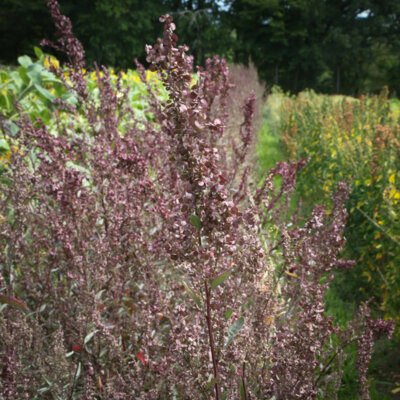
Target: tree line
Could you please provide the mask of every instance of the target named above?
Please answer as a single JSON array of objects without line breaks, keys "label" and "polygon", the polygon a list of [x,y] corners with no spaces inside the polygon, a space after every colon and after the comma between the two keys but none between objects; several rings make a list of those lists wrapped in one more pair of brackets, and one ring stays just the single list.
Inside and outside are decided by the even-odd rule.
[{"label": "tree line", "polygon": [[[89,66],[95,62],[121,68],[133,67],[134,57],[144,62],[144,45],[152,42],[160,33],[158,17],[166,12],[173,15],[178,27],[177,32],[181,42],[189,46],[197,64],[203,64],[207,57],[218,54],[233,62],[248,63],[251,59],[258,69],[260,75],[269,87],[277,85],[294,93],[309,88],[326,93],[338,93],[354,95],[377,92],[386,84],[393,95],[400,92],[400,2],[392,0],[271,0],[149,0],[145,2],[138,0],[61,0],[61,10],[72,19],[74,32],[84,45]],[[15,64],[19,55],[33,53],[33,46],[40,44],[41,38],[52,38],[52,22],[43,0],[31,0],[27,2],[3,0],[3,12],[0,16],[0,63]]]}]

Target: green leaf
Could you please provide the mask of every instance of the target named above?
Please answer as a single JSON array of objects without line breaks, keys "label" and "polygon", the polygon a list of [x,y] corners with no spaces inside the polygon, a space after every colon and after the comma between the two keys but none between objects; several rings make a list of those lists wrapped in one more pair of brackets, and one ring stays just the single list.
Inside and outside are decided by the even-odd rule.
[{"label": "green leaf", "polygon": [[25,67],[21,66],[19,66],[17,71],[22,81],[25,85],[29,85],[31,80],[27,73],[27,69]]},{"label": "green leaf", "polygon": [[240,387],[241,400],[245,400],[246,398],[245,391],[243,383],[244,382],[240,379],[239,385]]},{"label": "green leaf", "polygon": [[217,378],[214,378],[208,382],[207,383],[205,386],[205,389],[209,389],[217,383],[220,379],[220,377],[215,377]]},{"label": "green leaf", "polygon": [[79,376],[80,378],[81,372],[81,363],[79,362],[77,370],[75,376],[75,381],[78,380]]},{"label": "green leaf", "polygon": [[106,354],[108,350],[107,351],[107,347],[103,347],[100,352],[99,357],[101,358]]},{"label": "green leaf", "polygon": [[244,317],[241,317],[233,323],[228,329],[228,336],[224,347],[227,348],[229,345],[231,343],[242,327],[244,323]]},{"label": "green leaf", "polygon": [[7,121],[5,121],[4,125],[6,129],[5,129],[7,134],[11,134],[9,135],[14,136],[18,133],[19,130],[19,127],[13,122],[9,120]]},{"label": "green leaf", "polygon": [[7,304],[11,306],[16,307],[26,312],[30,311],[29,310],[26,304],[22,301],[14,297],[5,295],[0,295],[0,303],[5,304]]},{"label": "green leaf", "polygon": [[193,214],[190,217],[190,223],[199,231],[201,230],[202,224],[200,219],[197,215]]},{"label": "green leaf", "polygon": [[99,300],[100,300],[102,295],[106,290],[107,289],[101,289],[100,291],[95,294],[96,299]]},{"label": "green leaf", "polygon": [[43,67],[40,65],[36,63],[37,64],[32,64],[28,66],[27,70],[27,74],[31,80],[32,80],[35,85],[41,85],[42,81],[42,77]]},{"label": "green leaf", "polygon": [[61,87],[62,91],[64,92],[61,96],[61,98],[70,104],[75,105],[79,104],[78,103],[78,99],[71,93],[72,92],[66,91],[64,87]]},{"label": "green leaf", "polygon": [[8,144],[6,140],[4,139],[0,139],[0,153],[7,153],[10,149]]},{"label": "green leaf", "polygon": [[10,209],[6,211],[6,213],[5,217],[6,217],[8,222],[12,225],[14,225],[15,219],[15,213],[14,209]]},{"label": "green leaf", "polygon": [[234,311],[230,308],[228,309],[227,310],[225,314],[225,320],[227,321],[231,316],[233,312]]},{"label": "green leaf", "polygon": [[30,57],[26,55],[23,56],[20,56],[18,59],[19,64],[24,67],[26,68],[33,63]]},{"label": "green leaf", "polygon": [[43,53],[41,49],[35,46],[34,48],[34,52],[37,58],[40,59],[43,57]]},{"label": "green leaf", "polygon": [[93,337],[98,331],[99,330],[94,330],[87,335],[86,336],[84,340],[84,344],[87,344]]},{"label": "green leaf", "polygon": [[211,289],[214,290],[217,286],[221,284],[231,275],[232,271],[233,270],[230,270],[226,271],[222,274],[216,278],[211,282]]},{"label": "green leaf", "polygon": [[34,87],[30,82],[24,89],[17,94],[17,100],[19,100],[19,101],[28,95],[34,88]]},{"label": "green leaf", "polygon": [[202,308],[202,302],[200,296],[192,289],[190,287],[186,281],[184,280],[182,280],[182,284],[183,284],[185,289],[188,293],[189,295],[195,303],[199,308]]},{"label": "green leaf", "polygon": [[41,86],[40,85],[35,83],[34,86],[35,88],[39,93],[40,94],[48,100],[52,102],[57,98],[52,94],[46,89],[45,89]]}]

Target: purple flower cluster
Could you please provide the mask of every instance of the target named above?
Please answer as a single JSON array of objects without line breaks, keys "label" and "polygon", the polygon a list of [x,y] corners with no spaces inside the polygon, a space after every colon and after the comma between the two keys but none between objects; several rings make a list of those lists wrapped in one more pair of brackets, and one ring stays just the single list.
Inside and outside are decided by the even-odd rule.
[{"label": "purple flower cluster", "polygon": [[[192,78],[193,61],[185,46],[178,46],[172,17],[163,15],[164,33],[154,46],[146,48],[151,71],[156,71],[169,96],[165,101],[159,99],[145,78],[144,67],[136,64],[148,89],[149,120],[138,119],[118,81],[114,87],[105,68],[98,76],[97,97],[89,93],[83,79],[83,48],[72,35],[70,21],[59,13],[57,1],[47,1],[61,38],[59,42],[69,57],[79,101],[78,109],[56,110],[57,130],[23,119],[18,120],[20,150],[12,155],[0,197],[0,213],[8,218],[0,227],[0,289],[27,303],[28,315],[8,305],[0,322],[2,369],[0,386],[5,399],[42,398],[168,399],[174,397],[184,399],[316,399],[319,393],[333,393],[329,380],[335,373],[340,384],[340,370],[335,370],[351,335],[361,330],[359,369],[364,377],[373,340],[390,330],[389,324],[363,317],[347,332],[339,330],[325,314],[323,299],[334,269],[352,264],[336,257],[344,244],[343,233],[346,217],[344,205],[349,188],[342,183],[334,197],[334,207],[329,216],[322,207],[316,207],[309,222],[299,221],[296,213],[290,213],[289,200],[295,186],[296,174],[305,163],[279,163],[257,189],[251,169],[254,138],[253,119],[257,100],[251,91],[244,103],[241,120],[233,121],[231,115],[238,115],[229,102],[232,86],[226,62],[215,57],[198,69],[195,83]],[[344,340],[332,345],[332,334]]]}]

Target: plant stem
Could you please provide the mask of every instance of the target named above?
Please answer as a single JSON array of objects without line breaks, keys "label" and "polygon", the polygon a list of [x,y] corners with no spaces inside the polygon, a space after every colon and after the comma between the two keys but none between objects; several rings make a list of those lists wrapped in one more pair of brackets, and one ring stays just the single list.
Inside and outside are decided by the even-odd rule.
[{"label": "plant stem", "polygon": [[244,400],[248,400],[247,393],[245,378],[245,362],[243,362],[242,371],[242,383],[244,395]]},{"label": "plant stem", "polygon": [[336,357],[338,356],[340,351],[343,350],[343,349],[356,341],[356,339],[352,339],[343,345],[341,349],[337,349],[333,355],[328,361],[325,365],[320,372],[318,377],[317,378],[314,383],[313,388],[316,388],[317,385],[320,380],[323,376],[323,375],[327,370]]},{"label": "plant stem", "polygon": [[220,399],[218,380],[219,375],[218,370],[218,363],[215,352],[215,348],[212,328],[211,311],[211,306],[210,302],[211,298],[211,290],[208,286],[207,281],[205,283],[206,300],[207,310],[207,322],[209,338],[211,352],[214,372],[214,377],[216,380],[214,387],[215,387],[215,399],[218,400]]},{"label": "plant stem", "polygon": [[77,375],[78,370],[79,368],[80,362],[77,363],[76,368],[74,374],[71,388],[70,393],[68,399],[69,400],[71,400],[73,397]]}]

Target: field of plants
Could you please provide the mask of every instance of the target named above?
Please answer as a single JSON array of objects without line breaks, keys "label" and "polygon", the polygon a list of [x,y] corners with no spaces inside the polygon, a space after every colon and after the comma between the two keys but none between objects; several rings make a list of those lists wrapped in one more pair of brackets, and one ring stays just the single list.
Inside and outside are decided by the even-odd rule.
[{"label": "field of plants", "polygon": [[286,153],[290,159],[311,158],[309,162],[299,175],[297,187],[298,194],[311,207],[314,202],[330,205],[330,193],[340,181],[345,180],[351,183],[352,188],[348,202],[349,220],[346,227],[347,246],[345,250],[350,258],[358,260],[357,267],[347,274],[346,278],[355,284],[347,286],[349,293],[359,293],[360,298],[366,299],[373,296],[377,307],[384,312],[386,316],[400,322],[400,271],[398,267],[400,260],[400,216],[398,212],[400,205],[400,130],[398,103],[387,98],[387,94],[384,90],[380,96],[354,98],[320,96],[310,92],[301,93],[297,98],[281,97],[279,128]]},{"label": "field of plants", "polygon": [[400,197],[398,104],[382,96],[356,99],[320,96],[308,91],[294,98],[275,91],[264,104],[264,91],[253,68],[230,66],[216,55],[194,74],[193,61],[186,46],[178,46],[175,25],[169,15],[162,16],[163,37],[146,49],[148,70],[137,62],[135,70],[117,71],[103,66],[90,71],[85,64],[84,49],[72,33],[70,20],[61,14],[56,0],[47,1],[57,32],[58,44],[46,43],[66,53],[66,65],[36,47],[36,59],[21,55],[18,67],[0,68],[0,305],[0,392],[3,399],[166,399],[265,400],[387,399],[399,392],[393,367],[384,355],[370,366],[375,341],[387,352],[392,342],[382,341],[393,336],[399,317],[399,205]]},{"label": "field of plants", "polygon": [[[347,271],[337,271],[333,282],[326,298],[328,309],[342,323],[346,322],[359,302],[368,301],[376,314],[395,320],[397,327],[400,320],[400,279],[398,266],[400,259],[400,133],[398,100],[389,98],[385,88],[379,96],[362,96],[358,99],[341,96],[318,95],[311,91],[303,92],[296,96],[286,95],[276,88],[268,98],[264,113],[265,122],[259,138],[258,154],[261,168],[271,168],[271,161],[309,159],[308,163],[298,176],[296,194],[303,202],[303,211],[306,215],[316,203],[327,205],[326,213],[330,212],[330,194],[341,181],[348,181],[352,188],[346,205],[349,216],[345,231],[347,242],[343,252],[346,258],[356,260],[355,266]],[[382,350],[380,364],[383,385],[399,379],[396,373],[399,369],[398,339],[384,345],[387,350]],[[399,393],[400,389],[394,388],[394,393]],[[382,398],[382,392],[375,398]]]}]

